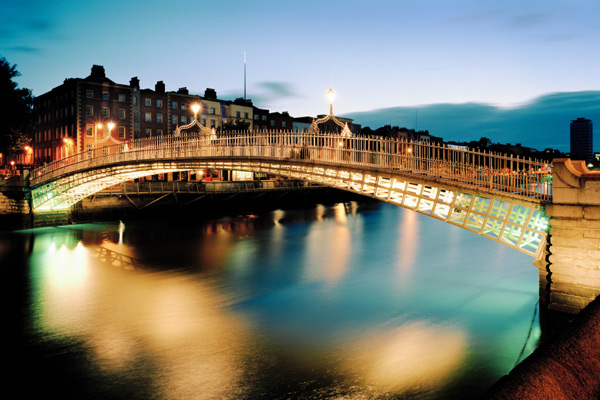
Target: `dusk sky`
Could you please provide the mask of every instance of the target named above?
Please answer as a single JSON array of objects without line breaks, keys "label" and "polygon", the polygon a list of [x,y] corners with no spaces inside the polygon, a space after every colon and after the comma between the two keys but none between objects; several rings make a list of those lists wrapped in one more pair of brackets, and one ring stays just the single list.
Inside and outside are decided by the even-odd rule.
[{"label": "dusk sky", "polygon": [[[600,0],[469,1],[463,0],[367,1],[227,1],[71,1],[3,0],[0,5],[0,53],[22,73],[17,83],[39,95],[59,85],[68,77],[87,77],[93,64],[104,65],[108,78],[126,85],[134,75],[140,79],[142,88],[153,88],[157,81],[164,81],[168,91],[186,86],[192,93],[203,94],[206,87],[215,88],[219,98],[232,99],[243,95],[243,53],[247,51],[247,95],[256,106],[274,111],[289,111],[294,117],[327,113],[328,105],[324,94],[331,87],[338,93],[333,110],[339,115],[399,107],[417,108],[435,104],[479,103],[504,109],[524,105],[553,92],[600,91]],[[415,128],[416,120],[411,116],[394,124]],[[419,128],[428,129],[425,110],[419,117]],[[443,137],[445,132],[431,132]]]}]

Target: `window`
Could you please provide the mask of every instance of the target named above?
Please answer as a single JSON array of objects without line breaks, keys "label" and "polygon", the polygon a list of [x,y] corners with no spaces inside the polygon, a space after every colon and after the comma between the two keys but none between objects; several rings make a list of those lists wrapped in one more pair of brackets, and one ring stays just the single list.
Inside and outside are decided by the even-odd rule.
[{"label": "window", "polygon": [[118,101],[120,102],[124,102],[126,101],[126,97],[125,94],[118,94]]},{"label": "window", "polygon": [[89,89],[87,89],[86,92],[86,98],[93,98],[93,90]]},{"label": "window", "polygon": [[156,131],[156,135],[158,136],[162,136],[163,132],[162,129],[157,129]]},{"label": "window", "polygon": [[275,124],[275,121],[274,120],[270,120],[270,125],[272,128]]},{"label": "window", "polygon": [[157,113],[156,116],[156,122],[158,123],[162,123],[163,121],[163,114],[161,113]]},{"label": "window", "polygon": [[118,113],[118,119],[123,120],[126,118],[126,113],[125,109],[121,108],[119,108]]},{"label": "window", "polygon": [[136,111],[135,113],[134,111],[134,122],[139,122],[140,120],[140,113]]},{"label": "window", "polygon": [[90,137],[93,136],[93,125],[89,124],[87,125],[86,126],[86,136]]},{"label": "window", "polygon": [[215,114],[215,109],[216,108],[212,107],[210,109],[210,114],[213,115]]},{"label": "window", "polygon": [[186,104],[185,103],[181,103],[181,110],[185,110],[186,108]]},{"label": "window", "polygon": [[262,121],[266,121],[267,117],[266,119],[266,115],[262,115]]},{"label": "window", "polygon": [[109,92],[103,92],[102,96],[103,100],[109,100],[110,96],[109,98]]},{"label": "window", "polygon": [[177,125],[177,115],[172,115],[172,123],[173,125]]},{"label": "window", "polygon": [[244,118],[246,119],[250,118],[249,117],[248,113],[244,113]]},{"label": "window", "polygon": [[215,121],[216,120],[211,120],[211,128],[214,128],[216,124]]},{"label": "window", "polygon": [[119,126],[118,129],[118,134],[120,139],[124,139],[125,137],[125,127],[123,126]]},{"label": "window", "polygon": [[151,129],[147,128],[146,127],[145,132],[146,137],[151,137],[152,131]]},{"label": "window", "polygon": [[241,114],[240,111],[237,111],[236,113],[236,117],[239,118],[240,118]]},{"label": "window", "polygon": [[286,125],[286,121],[282,121],[282,127],[284,127],[285,129]]},{"label": "window", "polygon": [[108,107],[103,107],[102,110],[102,117],[107,118],[111,117],[110,116],[110,111]]},{"label": "window", "polygon": [[187,120],[186,118],[187,117],[182,115],[181,118],[181,123],[185,124]]},{"label": "window", "polygon": [[144,103],[145,106],[151,106],[151,99],[149,98],[145,98]]},{"label": "window", "polygon": [[86,105],[86,116],[92,117],[93,115],[93,106],[91,105]]},{"label": "window", "polygon": [[137,100],[137,96],[134,95],[133,98],[133,105],[137,105],[138,104]]},{"label": "window", "polygon": [[206,120],[205,119],[201,119],[201,125],[206,126]]},{"label": "window", "polygon": [[259,117],[258,114],[254,114],[254,120],[258,120]]},{"label": "window", "polygon": [[163,106],[163,101],[159,99],[157,99],[156,102],[156,107],[162,108]]},{"label": "window", "polygon": [[150,112],[146,112],[145,115],[145,122],[150,122],[152,121],[151,114]]},{"label": "window", "polygon": [[178,105],[178,103],[176,102],[172,102],[172,107],[173,109],[177,109]]}]

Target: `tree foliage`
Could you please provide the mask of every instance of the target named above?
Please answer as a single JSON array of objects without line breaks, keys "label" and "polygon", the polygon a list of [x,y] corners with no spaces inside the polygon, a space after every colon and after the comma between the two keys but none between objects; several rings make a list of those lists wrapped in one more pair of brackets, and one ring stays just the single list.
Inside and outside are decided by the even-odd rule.
[{"label": "tree foliage", "polygon": [[248,130],[250,127],[250,123],[242,120],[236,119],[235,121],[223,123],[223,131],[226,132],[234,131],[235,132],[240,132]]},{"label": "tree foliage", "polygon": [[18,88],[18,84],[13,79],[21,74],[16,69],[16,65],[11,66],[4,57],[0,57],[0,153],[9,154],[22,150],[30,141],[29,135],[32,131],[34,126],[33,113],[33,98],[30,89],[22,88]]}]

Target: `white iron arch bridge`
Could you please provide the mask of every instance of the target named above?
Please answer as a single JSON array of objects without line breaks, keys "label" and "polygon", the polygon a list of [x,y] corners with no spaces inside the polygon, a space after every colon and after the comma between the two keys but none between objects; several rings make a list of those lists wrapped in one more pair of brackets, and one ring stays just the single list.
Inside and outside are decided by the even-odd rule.
[{"label": "white iron arch bridge", "polygon": [[303,180],[358,193],[407,208],[468,230],[539,258],[545,245],[549,219],[544,212],[544,205],[551,202],[551,165],[544,162],[429,143],[335,134],[278,132],[251,133],[245,132],[218,136],[198,134],[169,137],[138,139],[117,145],[89,150],[46,165],[33,171],[30,182],[33,212],[65,210],[85,197],[121,182],[154,174],[205,169],[221,169],[257,172]]}]

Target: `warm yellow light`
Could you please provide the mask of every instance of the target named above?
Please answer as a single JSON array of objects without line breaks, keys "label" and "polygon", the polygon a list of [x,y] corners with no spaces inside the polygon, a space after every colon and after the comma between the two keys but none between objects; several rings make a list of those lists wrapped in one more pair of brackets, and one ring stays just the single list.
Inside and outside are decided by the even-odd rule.
[{"label": "warm yellow light", "polygon": [[24,148],[27,152],[31,151],[31,147],[29,146],[25,146]]},{"label": "warm yellow light", "polygon": [[64,138],[63,141],[64,143],[68,145],[68,144],[72,144],[73,142],[73,140],[69,138]]},{"label": "warm yellow light", "polygon": [[98,123],[97,126],[98,129],[100,129],[104,126],[100,123]]},{"label": "warm yellow light", "polygon": [[191,107],[191,108],[195,115],[196,114],[198,113],[201,107],[200,104],[196,103],[194,103]]},{"label": "warm yellow light", "polygon": [[12,167],[13,166],[15,165],[15,161],[11,161],[10,163]]},{"label": "warm yellow light", "polygon": [[326,95],[328,99],[330,104],[332,104],[335,97],[335,92],[330,88]]},{"label": "warm yellow light", "polygon": [[113,122],[109,122],[107,125],[109,130],[109,132],[114,128],[115,124]]},{"label": "warm yellow light", "polygon": [[407,150],[408,153],[411,153],[412,152],[412,148],[410,146]]},{"label": "warm yellow light", "polygon": [[342,147],[343,146],[343,142],[341,141],[339,141],[338,144],[339,147]]}]

